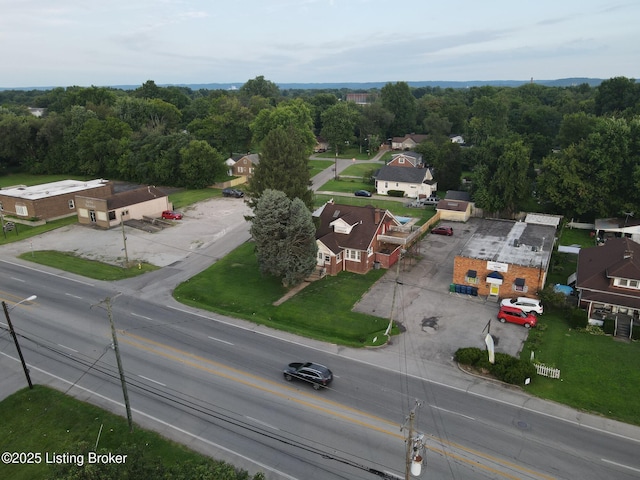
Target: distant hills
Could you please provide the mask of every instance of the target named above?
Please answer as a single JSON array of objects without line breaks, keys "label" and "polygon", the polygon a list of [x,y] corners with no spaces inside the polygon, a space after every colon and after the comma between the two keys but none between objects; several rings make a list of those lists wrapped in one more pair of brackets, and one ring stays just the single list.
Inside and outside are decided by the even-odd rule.
[{"label": "distant hills", "polygon": [[[408,85],[413,88],[426,87],[452,88],[457,89],[483,86],[516,87],[529,83],[553,87],[566,87],[587,84],[592,87],[599,86],[603,79],[575,77],[570,78],[551,80],[503,80],[471,81],[406,81]],[[396,83],[396,80],[386,82],[347,82],[325,83],[276,83],[281,90],[308,90],[315,89],[338,90],[344,89],[349,90],[363,90],[380,89],[389,83]],[[232,90],[239,89],[245,82],[237,83],[214,83],[192,84],[157,84],[162,87],[175,86],[187,87],[193,90]],[[6,88],[0,87],[0,90],[50,90],[58,87],[24,87]],[[134,90],[142,85],[108,85],[108,87],[125,90]]]},{"label": "distant hills", "polygon": [[[483,86],[517,87],[529,83],[534,83],[547,86],[558,87],[574,86],[586,83],[593,87],[597,86],[604,80],[600,79],[575,77],[563,79],[551,80],[499,80],[477,81],[406,81],[408,85],[413,88],[424,87],[431,87],[452,88],[456,89]],[[389,83],[396,83],[396,81],[389,81],[385,82],[347,82],[325,83],[276,83],[281,90],[297,89],[302,90],[318,89],[337,90],[343,89],[352,90],[361,90],[380,89]],[[184,86],[196,90],[202,89],[209,90],[229,90],[238,89],[245,83],[211,83],[207,84],[171,84],[175,86]],[[125,90],[138,88],[139,86],[128,86],[122,85],[113,87]]]}]

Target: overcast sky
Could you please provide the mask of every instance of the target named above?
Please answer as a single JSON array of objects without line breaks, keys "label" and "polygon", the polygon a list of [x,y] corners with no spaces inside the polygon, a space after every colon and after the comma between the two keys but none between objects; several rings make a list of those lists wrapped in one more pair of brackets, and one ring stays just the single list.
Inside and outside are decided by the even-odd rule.
[{"label": "overcast sky", "polygon": [[375,82],[400,81],[543,80],[573,77],[611,78],[617,76],[638,77],[640,68],[640,0],[394,0],[79,0],[0,0],[0,87],[138,85],[153,79],[157,84],[242,83],[261,75],[275,83]]}]

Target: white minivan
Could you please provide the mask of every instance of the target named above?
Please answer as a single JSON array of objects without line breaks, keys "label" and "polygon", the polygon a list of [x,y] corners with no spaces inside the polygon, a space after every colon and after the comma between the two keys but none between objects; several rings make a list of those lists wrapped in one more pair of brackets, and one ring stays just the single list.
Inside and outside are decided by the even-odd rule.
[{"label": "white minivan", "polygon": [[502,300],[501,306],[506,306],[518,308],[526,313],[533,312],[537,314],[543,314],[543,307],[540,300],[530,298],[526,297],[518,297],[516,298],[510,298]]}]

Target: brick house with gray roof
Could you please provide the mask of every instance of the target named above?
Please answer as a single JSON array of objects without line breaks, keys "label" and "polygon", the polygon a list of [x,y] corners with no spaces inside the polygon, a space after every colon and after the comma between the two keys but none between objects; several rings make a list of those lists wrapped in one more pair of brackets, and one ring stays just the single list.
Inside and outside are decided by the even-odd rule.
[{"label": "brick house with gray roof", "polygon": [[316,239],[318,246],[317,266],[324,269],[327,274],[336,275],[342,271],[365,274],[373,268],[387,268],[395,263],[399,257],[401,245],[397,243],[392,243],[393,227],[400,227],[400,222],[387,210],[377,208],[371,205],[363,206],[356,206],[336,204],[330,201],[313,214],[319,218],[319,224],[316,234]]}]

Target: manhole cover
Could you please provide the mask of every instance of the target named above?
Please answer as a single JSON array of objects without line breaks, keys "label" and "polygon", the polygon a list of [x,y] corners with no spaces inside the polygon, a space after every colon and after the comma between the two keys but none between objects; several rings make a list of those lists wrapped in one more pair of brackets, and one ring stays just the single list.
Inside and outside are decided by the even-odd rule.
[{"label": "manhole cover", "polygon": [[515,423],[516,426],[520,429],[525,430],[529,430],[530,427],[528,423],[522,420],[517,420]]}]

